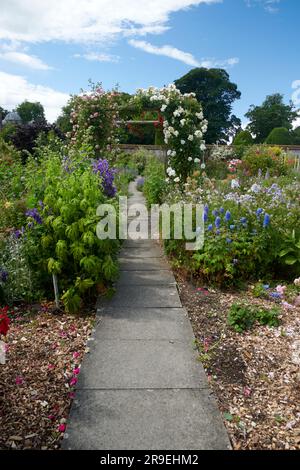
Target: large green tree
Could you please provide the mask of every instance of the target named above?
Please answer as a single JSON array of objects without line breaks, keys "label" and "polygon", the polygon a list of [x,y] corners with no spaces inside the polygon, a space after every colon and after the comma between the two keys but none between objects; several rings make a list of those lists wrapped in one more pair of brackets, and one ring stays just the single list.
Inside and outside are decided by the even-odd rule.
[{"label": "large green tree", "polygon": [[30,102],[26,100],[24,102],[17,106],[16,110],[21,118],[24,124],[32,122],[36,123],[39,122],[44,122],[46,121],[45,117],[44,108],[41,103],[37,102]]},{"label": "large green tree", "polygon": [[182,93],[187,93],[194,92],[199,102],[202,104],[204,116],[208,121],[208,130],[204,138],[208,144],[219,143],[226,143],[232,135],[235,135],[236,131],[240,126],[241,122],[236,116],[232,114],[232,106],[234,101],[240,98],[241,94],[236,85],[230,81],[229,73],[222,69],[215,69],[197,68],[192,70],[187,74],[181,78],[175,81],[175,84]]},{"label": "large green tree", "polygon": [[255,135],[257,143],[263,143],[274,128],[285,128],[291,131],[293,122],[298,115],[292,102],[285,104],[283,95],[277,93],[272,95],[267,96],[261,106],[256,106],[252,105],[249,110],[245,115],[250,121],[248,128],[253,135]]},{"label": "large green tree", "polygon": [[6,115],[7,115],[9,111],[8,111],[1,106],[0,107],[0,118],[4,119]]}]

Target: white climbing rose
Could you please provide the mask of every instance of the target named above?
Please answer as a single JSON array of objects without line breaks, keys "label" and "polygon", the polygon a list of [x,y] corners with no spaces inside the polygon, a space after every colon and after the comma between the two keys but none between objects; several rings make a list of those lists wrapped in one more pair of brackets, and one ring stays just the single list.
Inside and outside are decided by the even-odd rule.
[{"label": "white climbing rose", "polygon": [[161,111],[162,112],[163,112],[167,109],[167,105],[165,103],[163,106],[162,104]]},{"label": "white climbing rose", "polygon": [[180,178],[178,177],[177,176],[174,180],[175,183],[179,183],[180,182]]},{"label": "white climbing rose", "polygon": [[194,136],[193,135],[189,135],[188,138],[189,141],[193,141],[194,140]]},{"label": "white climbing rose", "polygon": [[180,142],[181,142],[181,145],[185,145],[186,141],[185,143],[185,140],[182,139]]},{"label": "white climbing rose", "polygon": [[199,163],[200,161],[200,159],[199,158],[195,158],[194,161],[195,163]]}]

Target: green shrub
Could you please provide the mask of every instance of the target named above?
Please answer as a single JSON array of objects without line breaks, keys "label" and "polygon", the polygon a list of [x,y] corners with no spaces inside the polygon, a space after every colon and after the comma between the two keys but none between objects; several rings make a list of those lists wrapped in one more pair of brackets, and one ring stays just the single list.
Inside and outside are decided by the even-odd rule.
[{"label": "green shrub", "polygon": [[249,305],[237,303],[233,303],[231,307],[228,316],[228,323],[235,331],[240,333],[251,328],[254,324],[256,319],[252,309]]},{"label": "green shrub", "polygon": [[269,135],[265,141],[266,144],[271,145],[291,145],[292,143],[292,136],[288,129],[282,127],[280,128],[275,128],[271,131]]},{"label": "green shrub", "polygon": [[245,168],[247,172],[251,175],[257,175],[260,170],[264,173],[269,172],[270,176],[276,176],[283,175],[288,173],[290,169],[289,165],[288,156],[283,150],[278,147],[269,147],[265,145],[261,145],[259,146],[255,146],[248,148],[243,157],[242,161]]},{"label": "green shrub", "polygon": [[236,136],[233,141],[233,145],[236,146],[248,146],[253,144],[254,142],[253,138],[250,132],[246,130],[242,130],[244,131],[240,131]]},{"label": "green shrub", "polygon": [[[98,285],[108,284],[115,279],[118,271],[115,257],[120,243],[116,240],[100,240],[96,234],[96,228],[100,218],[95,214],[98,205],[107,201],[99,176],[92,171],[92,162],[80,153],[73,154],[73,158],[67,162],[51,152],[36,169],[35,178],[28,182],[30,192],[28,200],[32,208],[28,215],[29,226],[26,230],[25,243],[27,258],[33,271],[39,274],[41,286],[50,291],[52,273],[57,275],[63,302],[67,311],[79,311],[81,301],[87,293],[92,293],[96,291]],[[112,198],[109,203],[117,204]]]},{"label": "green shrub", "polygon": [[165,173],[164,164],[159,161],[156,157],[152,157],[148,160],[144,174],[145,176],[144,188],[143,191],[147,201],[148,206],[151,206],[153,204],[161,204],[163,203],[167,185]]},{"label": "green shrub", "polygon": [[228,324],[237,332],[241,333],[246,330],[251,329],[256,321],[265,326],[276,327],[279,325],[279,312],[278,308],[267,309],[259,307],[253,306],[243,303],[233,303],[229,311],[228,318]]}]

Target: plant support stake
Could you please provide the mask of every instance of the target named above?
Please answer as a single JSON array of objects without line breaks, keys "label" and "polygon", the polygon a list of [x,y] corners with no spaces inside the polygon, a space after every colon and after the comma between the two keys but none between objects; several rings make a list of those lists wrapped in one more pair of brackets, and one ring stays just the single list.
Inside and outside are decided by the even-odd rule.
[{"label": "plant support stake", "polygon": [[55,297],[55,303],[57,308],[59,308],[59,294],[57,278],[56,274],[53,273],[52,276],[53,280],[53,284]]}]

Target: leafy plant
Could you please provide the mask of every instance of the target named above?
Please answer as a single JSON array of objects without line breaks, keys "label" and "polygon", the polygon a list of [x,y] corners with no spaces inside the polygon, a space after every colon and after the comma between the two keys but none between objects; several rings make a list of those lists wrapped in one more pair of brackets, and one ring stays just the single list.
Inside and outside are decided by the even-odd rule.
[{"label": "leafy plant", "polygon": [[273,327],[277,327],[279,324],[279,312],[278,308],[267,309],[260,307],[253,306],[243,303],[233,303],[229,311],[228,318],[228,324],[236,331],[240,333],[246,330],[251,329],[256,321],[257,321],[262,325]]},{"label": "leafy plant", "polygon": [[297,230],[293,230],[291,234],[285,239],[283,244],[280,249],[279,254],[280,261],[289,266],[294,267],[298,271],[300,267],[300,236],[297,236],[296,231]]}]

